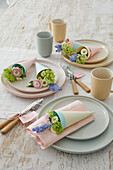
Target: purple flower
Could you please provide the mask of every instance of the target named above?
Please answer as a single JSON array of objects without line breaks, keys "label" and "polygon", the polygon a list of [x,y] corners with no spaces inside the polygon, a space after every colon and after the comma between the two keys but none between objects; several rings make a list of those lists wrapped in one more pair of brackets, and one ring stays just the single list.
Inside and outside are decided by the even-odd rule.
[{"label": "purple flower", "polygon": [[77,59],[78,54],[75,54],[70,57],[71,62],[76,62],[76,57]]},{"label": "purple flower", "polygon": [[49,87],[51,91],[62,91],[62,88],[59,87],[57,83],[52,83],[54,84],[49,84]]},{"label": "purple flower", "polygon": [[57,48],[56,52],[61,52],[62,50],[62,46],[63,45],[59,44],[56,46],[54,47]]},{"label": "purple flower", "polygon": [[37,133],[45,131],[46,129],[50,129],[52,125],[53,124],[48,124],[50,123],[46,124],[45,124],[41,126],[38,126],[32,129],[32,131],[36,131]]}]

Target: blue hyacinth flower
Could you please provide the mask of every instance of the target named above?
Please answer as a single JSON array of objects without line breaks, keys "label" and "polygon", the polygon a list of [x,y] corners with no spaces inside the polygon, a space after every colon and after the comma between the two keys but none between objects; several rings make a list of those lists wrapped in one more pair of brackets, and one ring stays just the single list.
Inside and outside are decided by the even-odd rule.
[{"label": "blue hyacinth flower", "polygon": [[38,126],[34,128],[32,128],[32,131],[36,131],[37,133],[45,131],[46,129],[50,129],[52,125],[53,124],[48,124],[50,123],[46,124],[45,124],[41,126]]},{"label": "blue hyacinth flower", "polygon": [[56,49],[57,47],[56,52],[61,52],[62,50],[62,46],[63,45],[59,44],[56,46],[55,47]]},{"label": "blue hyacinth flower", "polygon": [[78,54],[75,54],[70,57],[71,62],[76,62],[76,57],[77,59]]},{"label": "blue hyacinth flower", "polygon": [[49,87],[51,91],[62,91],[62,88],[59,87],[58,84],[54,83],[53,84],[49,84]]}]

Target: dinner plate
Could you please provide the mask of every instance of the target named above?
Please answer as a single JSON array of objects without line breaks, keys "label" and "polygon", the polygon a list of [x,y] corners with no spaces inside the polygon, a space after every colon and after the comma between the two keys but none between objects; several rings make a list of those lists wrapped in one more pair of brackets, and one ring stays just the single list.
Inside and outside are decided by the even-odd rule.
[{"label": "dinner plate", "polygon": [[[34,63],[30,69],[29,73],[27,74],[27,78],[26,76],[22,81],[9,82],[11,86],[17,90],[24,92],[33,93],[41,92],[46,90],[50,88],[48,87],[43,87],[39,89],[34,88],[30,87],[27,87],[30,81],[35,80],[36,78],[35,64]],[[48,68],[49,68],[54,71],[55,75],[55,83],[57,82],[58,78],[57,70],[54,69],[54,66],[52,62],[46,60],[38,59],[37,60],[38,63],[43,65],[47,67]],[[21,61],[17,62],[20,63],[20,62]],[[21,62],[22,64],[22,61]]]},{"label": "dinner plate", "polygon": [[90,48],[91,47],[97,47],[101,48],[101,51],[97,53],[93,56],[88,59],[85,63],[90,64],[92,64],[100,62],[106,59],[109,53],[109,52],[106,46],[100,43],[93,40],[91,41],[82,40],[78,40],[75,42],[79,42],[85,45]]},{"label": "dinner plate", "polygon": [[[103,49],[100,53],[94,54],[96,55],[89,60],[93,60],[96,56],[96,60],[99,62],[92,63],[88,64],[90,63],[83,64],[79,64],[75,62],[71,62],[68,56],[69,55],[67,55],[64,53],[63,52],[61,53],[63,58],[64,58],[64,60],[73,65],[84,68],[94,68],[99,67],[106,66],[112,63],[113,61],[113,56],[112,58],[113,54],[113,48],[107,44],[103,42],[95,40],[92,40],[85,39],[81,40],[75,40],[88,46],[90,46],[103,47]],[[99,59],[99,55],[101,56],[100,61]],[[105,51],[105,55],[104,57],[104,53]],[[107,55],[108,52],[108,57]]]},{"label": "dinner plate", "polygon": [[96,99],[94,99],[90,97],[80,96],[76,96],[72,95],[70,96],[66,96],[58,98],[54,100],[53,100],[44,106],[41,110],[39,116],[40,117],[45,114],[45,113],[47,109],[51,109],[54,104],[59,101],[68,98],[74,98],[76,101],[78,98],[82,100],[82,99],[86,100],[88,99],[98,103],[106,109],[109,115],[109,124],[107,128],[102,134],[95,138],[88,140],[73,140],[66,138],[66,137],[60,140],[51,146],[58,150],[63,151],[68,153],[77,154],[83,154],[95,152],[105,147],[111,142],[112,142],[113,138],[113,130],[112,132],[113,126],[113,113],[111,109],[106,105],[102,102]]},{"label": "dinner plate", "polygon": [[[11,86],[8,82],[8,81],[3,78],[3,75],[1,75],[1,81],[3,85],[6,89],[7,90],[12,94],[19,97],[28,98],[35,98],[47,96],[52,94],[56,92],[55,90],[54,92],[48,89],[48,90],[42,92],[34,93],[27,93],[17,90]],[[52,63],[54,67],[54,68],[57,72],[58,76],[58,79],[57,84],[60,86],[58,87],[62,87],[64,85],[66,78],[64,70],[59,66],[53,63]]]},{"label": "dinner plate", "polygon": [[[77,97],[76,101],[77,100],[79,100],[84,103],[84,104],[87,108],[89,111],[93,111],[95,112],[94,117],[95,115],[95,121],[94,121],[91,123],[82,128],[75,132],[74,132],[67,136],[67,138],[77,140],[86,140],[94,138],[98,136],[105,131],[108,126],[109,122],[109,115],[107,111],[101,104],[96,101],[94,101],[88,98],[85,98]],[[54,104],[52,108],[50,109],[52,110],[56,110],[64,106],[65,106],[70,103],[74,102],[75,100],[75,98],[69,98],[71,97],[64,99],[63,99]]]}]

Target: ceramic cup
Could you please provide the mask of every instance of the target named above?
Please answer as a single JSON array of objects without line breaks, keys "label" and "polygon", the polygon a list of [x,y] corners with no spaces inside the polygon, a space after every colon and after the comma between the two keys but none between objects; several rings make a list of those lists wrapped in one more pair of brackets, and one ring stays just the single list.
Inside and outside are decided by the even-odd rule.
[{"label": "ceramic cup", "polygon": [[105,99],[109,96],[110,92],[112,92],[113,94],[113,91],[111,91],[112,81],[113,79],[113,73],[110,69],[102,67],[98,68],[96,68],[92,70],[91,75],[91,90],[92,96],[93,96],[98,99],[100,100],[104,100]]},{"label": "ceramic cup", "polygon": [[42,31],[44,32],[39,32],[37,35],[37,47],[39,55],[41,55],[43,57],[49,57],[51,55],[53,46],[53,35],[49,32]]},{"label": "ceramic cup", "polygon": [[56,42],[60,43],[64,41],[65,40],[66,32],[66,21],[62,19],[55,19],[53,20],[49,23],[49,26],[50,30],[53,34],[53,37]]}]

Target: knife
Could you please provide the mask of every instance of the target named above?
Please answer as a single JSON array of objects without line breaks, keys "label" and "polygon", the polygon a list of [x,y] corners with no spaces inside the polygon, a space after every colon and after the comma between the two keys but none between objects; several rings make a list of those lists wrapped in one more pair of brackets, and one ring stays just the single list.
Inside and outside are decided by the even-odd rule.
[{"label": "knife", "polygon": [[[0,128],[1,130],[2,128],[1,133],[5,134],[6,133],[13,127],[17,124],[20,119],[16,116],[18,116],[18,114],[17,114],[11,117],[11,118],[6,120],[1,123],[0,124]],[[39,107],[43,100],[44,99],[41,99],[37,100],[29,105],[21,111],[21,115],[23,116],[24,115],[30,111],[36,111]],[[17,117],[16,119],[13,118]]]}]

